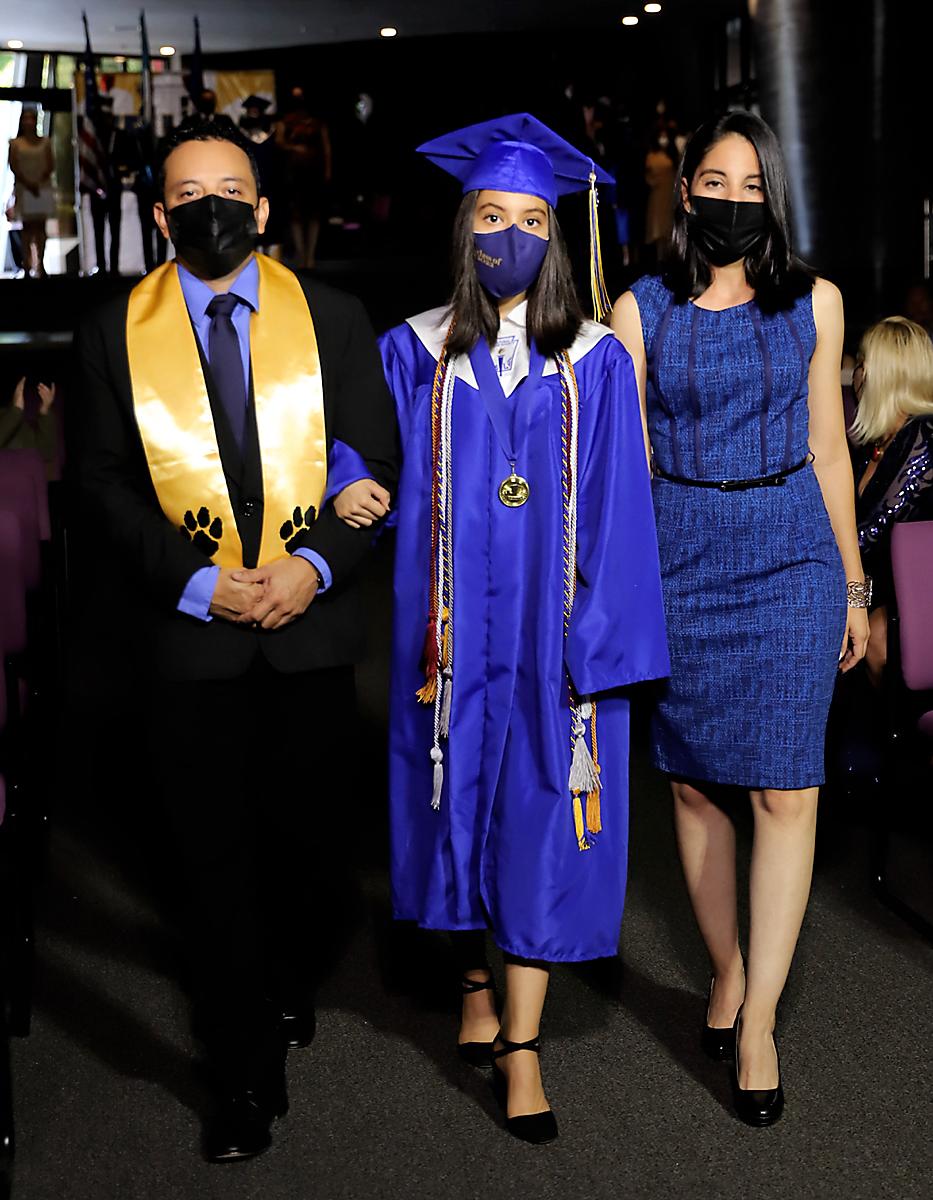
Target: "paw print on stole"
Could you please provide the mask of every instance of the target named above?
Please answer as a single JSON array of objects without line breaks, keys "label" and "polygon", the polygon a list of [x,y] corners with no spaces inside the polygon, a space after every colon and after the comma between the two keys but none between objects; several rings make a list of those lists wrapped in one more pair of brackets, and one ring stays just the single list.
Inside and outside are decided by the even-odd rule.
[{"label": "paw print on stole", "polygon": [[220,517],[211,517],[210,511],[206,506],[202,506],[195,515],[190,509],[185,512],[180,531],[185,538],[190,541],[200,550],[207,555],[212,557],[218,549],[223,533],[223,525]]},{"label": "paw print on stole", "polygon": [[281,525],[279,533],[281,538],[285,544],[285,549],[288,554],[293,553],[297,546],[300,535],[309,530],[316,518],[316,511],[314,506],[310,506],[303,512],[297,505],[293,511],[291,519],[286,521]]}]

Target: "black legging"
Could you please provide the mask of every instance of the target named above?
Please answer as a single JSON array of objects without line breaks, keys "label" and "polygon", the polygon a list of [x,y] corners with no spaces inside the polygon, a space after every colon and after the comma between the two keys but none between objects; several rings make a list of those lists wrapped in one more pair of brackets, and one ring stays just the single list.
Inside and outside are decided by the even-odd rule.
[{"label": "black legging", "polygon": [[469,930],[467,931],[451,931],[450,937],[456,965],[462,977],[466,976],[467,972],[489,969],[486,947],[486,930]]},{"label": "black legging", "polygon": [[[450,935],[456,966],[463,978],[469,971],[488,970],[486,930],[469,930],[467,931],[451,931]],[[536,966],[547,969],[547,963],[520,957],[504,951],[503,956],[505,963],[513,965]]]}]

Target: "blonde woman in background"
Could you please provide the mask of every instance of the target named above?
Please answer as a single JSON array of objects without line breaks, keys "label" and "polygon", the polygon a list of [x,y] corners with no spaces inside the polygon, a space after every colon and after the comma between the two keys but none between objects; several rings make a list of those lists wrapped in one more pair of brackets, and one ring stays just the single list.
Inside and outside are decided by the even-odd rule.
[{"label": "blonde woman in background", "polygon": [[877,323],[864,334],[853,374],[853,386],[859,406],[850,432],[857,447],[856,468],[858,534],[864,569],[874,582],[866,665],[872,682],[878,684],[887,658],[887,607],[893,591],[890,563],[890,534],[894,522],[933,519],[933,343],[923,327],[901,316],[892,316]]}]

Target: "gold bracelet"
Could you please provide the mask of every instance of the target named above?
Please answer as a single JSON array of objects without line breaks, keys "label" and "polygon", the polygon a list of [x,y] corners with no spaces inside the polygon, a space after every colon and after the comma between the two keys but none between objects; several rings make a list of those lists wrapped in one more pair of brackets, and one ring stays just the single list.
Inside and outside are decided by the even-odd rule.
[{"label": "gold bracelet", "polygon": [[864,581],[847,581],[847,607],[866,609],[870,606],[872,595],[872,579],[866,576]]}]

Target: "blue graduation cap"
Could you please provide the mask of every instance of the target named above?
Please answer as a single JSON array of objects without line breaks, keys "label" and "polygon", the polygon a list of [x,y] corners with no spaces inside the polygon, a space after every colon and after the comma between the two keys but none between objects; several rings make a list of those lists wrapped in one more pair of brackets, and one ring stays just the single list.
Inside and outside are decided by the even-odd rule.
[{"label": "blue graduation cap", "polygon": [[555,206],[560,195],[590,189],[591,287],[595,317],[601,320],[611,307],[602,272],[597,213],[597,184],[613,184],[614,179],[591,159],[530,114],[519,113],[472,125],[422,144],[417,151],[462,182],[464,193],[483,189],[533,195]]}]

